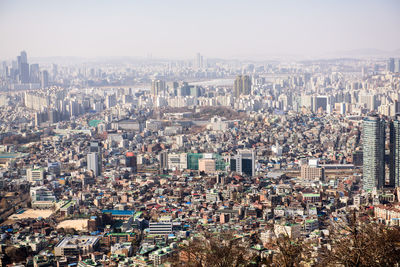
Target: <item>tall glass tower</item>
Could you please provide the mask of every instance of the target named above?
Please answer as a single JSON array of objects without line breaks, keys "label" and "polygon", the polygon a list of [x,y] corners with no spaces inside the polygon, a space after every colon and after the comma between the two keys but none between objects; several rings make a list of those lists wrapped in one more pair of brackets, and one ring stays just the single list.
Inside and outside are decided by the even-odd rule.
[{"label": "tall glass tower", "polygon": [[90,141],[89,152],[87,157],[88,165],[88,169],[93,171],[96,177],[102,173],[102,143],[98,141],[92,141],[91,143]]},{"label": "tall glass tower", "polygon": [[376,116],[371,116],[364,119],[363,124],[363,189],[367,191],[375,188],[379,189],[383,187],[385,182],[385,163],[384,159],[385,155],[385,121]]},{"label": "tall glass tower", "polygon": [[390,185],[393,187],[400,187],[400,114],[398,114],[395,118],[390,124]]}]

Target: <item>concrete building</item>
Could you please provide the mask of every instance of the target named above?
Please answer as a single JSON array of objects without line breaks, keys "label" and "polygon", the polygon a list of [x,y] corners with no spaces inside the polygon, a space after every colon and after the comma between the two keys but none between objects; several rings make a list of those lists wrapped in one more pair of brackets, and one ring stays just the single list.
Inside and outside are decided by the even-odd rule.
[{"label": "concrete building", "polygon": [[54,206],[56,201],[56,197],[54,196],[53,192],[47,189],[47,188],[43,186],[38,186],[40,187],[31,187],[30,190],[31,204],[32,208],[50,208]]},{"label": "concrete building", "polygon": [[92,152],[94,153],[89,153],[87,156],[87,166],[88,170],[92,171],[94,176],[96,177],[100,175],[99,162],[99,154],[96,152]]},{"label": "concrete building", "polygon": [[165,247],[152,252],[149,255],[149,259],[153,262],[153,266],[159,266],[163,264],[171,255],[174,251],[170,248],[169,247]]},{"label": "concrete building", "polygon": [[314,166],[302,165],[301,168],[301,178],[307,180],[324,180],[324,170],[323,168],[318,166]]},{"label": "concrete building", "polygon": [[363,120],[363,190],[371,190],[375,188],[379,189],[383,187],[385,182],[385,163],[384,159],[385,155],[385,122],[376,116],[371,116]]},{"label": "concrete building", "polygon": [[149,234],[154,235],[167,235],[172,234],[172,230],[173,226],[172,222],[150,222],[149,225]]},{"label": "concrete building", "polygon": [[215,173],[216,171],[216,164],[214,159],[208,158],[201,158],[203,159],[199,159],[199,170],[200,172],[211,173]]},{"label": "concrete building", "polygon": [[254,150],[251,150],[245,149],[243,150],[239,150],[236,156],[232,157],[230,160],[230,165],[231,171],[237,172],[238,173],[247,175],[251,177],[255,175],[255,154]]},{"label": "concrete building", "polygon": [[400,187],[400,115],[397,115],[394,120],[390,123],[390,185],[393,187]]},{"label": "concrete building", "polygon": [[250,95],[251,93],[251,80],[249,76],[247,75],[240,75],[236,77],[234,84],[234,89],[233,93],[234,97],[238,98],[239,97],[242,95]]},{"label": "concrete building", "polygon": [[325,177],[324,176],[325,171],[324,168],[318,165],[318,160],[316,159],[312,159],[311,161],[310,159],[308,165],[306,164],[301,165],[301,178],[305,180],[319,180],[323,181]]},{"label": "concrete building", "polygon": [[165,94],[166,88],[166,86],[165,81],[157,79],[152,81],[151,94],[153,96],[157,96],[161,94]]},{"label": "concrete building", "polygon": [[274,227],[274,232],[277,237],[278,237],[281,235],[286,235],[290,238],[295,239],[299,237],[300,237],[301,231],[301,225],[299,224],[284,224],[286,225],[275,224]]},{"label": "concrete building", "polygon": [[42,183],[44,179],[44,169],[42,168],[38,168],[40,169],[27,169],[27,179],[29,182],[34,183],[39,182],[37,183]]},{"label": "concrete building", "polygon": [[131,168],[132,172],[135,173],[137,172],[137,159],[136,155],[132,152],[127,152],[125,156],[126,166],[127,167]]},{"label": "concrete building", "polygon": [[102,146],[101,142],[95,141],[91,141],[90,144],[89,149],[89,153],[87,157],[87,161],[88,169],[89,170],[93,171],[95,177],[102,173]]},{"label": "concrete building", "polygon": [[188,168],[188,164],[187,155],[186,153],[174,154],[169,153],[168,156],[168,168],[172,170],[183,170]]},{"label": "concrete building", "polygon": [[161,171],[166,170],[168,170],[168,152],[166,151],[162,151],[159,155],[160,169]]},{"label": "concrete building", "polygon": [[96,236],[70,236],[63,239],[55,246],[54,250],[55,256],[73,256],[84,255],[88,253],[96,251],[100,244],[100,237]]}]

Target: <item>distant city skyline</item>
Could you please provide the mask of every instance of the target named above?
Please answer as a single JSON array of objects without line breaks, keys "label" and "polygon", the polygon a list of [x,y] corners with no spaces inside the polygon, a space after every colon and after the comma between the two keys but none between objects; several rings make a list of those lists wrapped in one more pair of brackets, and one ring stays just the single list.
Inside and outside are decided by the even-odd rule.
[{"label": "distant city skyline", "polygon": [[400,40],[398,25],[400,25],[400,2],[391,0],[379,1],[216,1],[115,1],[70,1],[66,2],[52,1],[11,1],[5,0],[0,2],[0,35],[3,41],[0,45],[0,59],[12,59],[19,51],[26,50],[31,57],[73,56],[82,57],[132,56],[143,57],[150,54],[156,58],[194,58],[198,52],[206,57],[241,58],[315,57],[323,57],[355,53],[374,54],[381,53],[376,49],[399,54]]}]

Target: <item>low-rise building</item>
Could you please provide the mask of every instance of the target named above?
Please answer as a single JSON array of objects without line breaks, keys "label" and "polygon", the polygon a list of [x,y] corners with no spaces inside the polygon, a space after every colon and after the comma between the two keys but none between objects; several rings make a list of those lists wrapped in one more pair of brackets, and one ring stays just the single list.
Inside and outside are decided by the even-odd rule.
[{"label": "low-rise building", "polygon": [[63,239],[55,246],[54,250],[55,256],[67,256],[82,255],[86,254],[90,252],[94,252],[99,247],[100,241],[100,237],[94,236],[70,236]]}]

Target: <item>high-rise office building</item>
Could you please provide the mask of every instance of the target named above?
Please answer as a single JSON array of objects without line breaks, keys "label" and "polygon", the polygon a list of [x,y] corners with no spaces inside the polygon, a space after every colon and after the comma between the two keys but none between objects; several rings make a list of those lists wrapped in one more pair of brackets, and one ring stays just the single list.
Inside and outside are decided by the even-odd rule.
[{"label": "high-rise office building", "polygon": [[168,153],[167,151],[163,151],[159,154],[160,170],[160,171],[167,170],[168,170]]},{"label": "high-rise office building", "polygon": [[200,69],[204,67],[203,56],[199,53],[196,54],[195,63],[195,68]]},{"label": "high-rise office building", "polygon": [[308,161],[310,162],[307,164],[302,164],[301,167],[301,178],[307,180],[319,180],[323,181],[325,177],[325,170],[323,167],[319,166],[318,161],[317,159],[313,159]]},{"label": "high-rise office building", "polygon": [[365,107],[370,111],[376,110],[377,109],[377,105],[376,96],[375,94],[365,93],[361,93],[359,96],[359,103]]},{"label": "high-rise office building", "polygon": [[399,73],[400,71],[400,59],[396,59],[394,63],[394,72]]},{"label": "high-rise office building", "polygon": [[[97,163],[97,167],[95,168],[94,165],[91,165],[93,169],[96,169],[98,170],[98,174],[96,176],[100,175],[102,171],[102,146],[101,142],[97,141],[93,141],[91,142],[90,142],[88,158],[88,168],[89,166],[89,154],[91,154],[95,153],[97,158],[96,165]],[[92,160],[93,158],[95,156],[92,156]],[[91,162],[94,164],[94,161]]]},{"label": "high-rise office building", "polygon": [[187,168],[191,170],[198,170],[199,164],[199,159],[203,158],[203,154],[201,153],[188,153],[187,156]]},{"label": "high-rise office building", "polygon": [[109,94],[111,95],[107,95],[105,101],[106,99],[105,104],[107,109],[108,109],[117,105],[117,101],[116,96],[115,94]]},{"label": "high-rise office building", "polygon": [[7,62],[5,61],[2,62],[2,67],[1,76],[4,77],[4,78],[9,76],[9,69],[7,65]]},{"label": "high-rise office building", "polygon": [[80,106],[78,102],[73,100],[70,100],[69,103],[69,115],[70,117],[77,116],[80,114]]},{"label": "high-rise office building", "polygon": [[31,64],[30,67],[30,82],[33,83],[40,83],[40,72],[39,65],[37,64]]},{"label": "high-rise office building", "polygon": [[58,74],[58,68],[57,64],[52,64],[52,80],[54,81],[56,78]]},{"label": "high-rise office building", "polygon": [[21,63],[20,72],[20,82],[23,83],[29,83],[30,79],[29,74],[29,64],[27,63]]},{"label": "high-rise office building", "polygon": [[326,111],[328,110],[329,100],[328,96],[314,96],[313,99],[312,104],[313,102],[313,110],[314,112],[318,112],[319,110]]},{"label": "high-rise office building", "polygon": [[41,85],[41,88],[44,88],[48,87],[48,81],[49,77],[48,72],[47,70],[43,70],[41,73],[41,77],[40,81]]},{"label": "high-rise office building", "polygon": [[390,186],[395,187],[400,187],[400,115],[398,114],[395,118],[390,124]]},{"label": "high-rise office building", "polygon": [[384,159],[385,155],[385,122],[376,116],[371,116],[363,120],[363,190],[371,190],[375,188],[379,189],[383,187],[385,182],[385,163]]},{"label": "high-rise office building", "polygon": [[166,86],[165,81],[161,80],[153,80],[152,82],[151,95],[153,96],[157,96],[161,94],[165,95]]},{"label": "high-rise office building", "polygon": [[90,142],[90,144],[89,151],[92,152],[96,152],[101,153],[102,151],[102,145],[100,141],[94,141]]},{"label": "high-rise office building", "polygon": [[99,154],[96,152],[92,152],[87,155],[87,164],[88,170],[92,171],[94,176],[96,177],[100,175],[99,160]]},{"label": "high-rise office building", "polygon": [[60,115],[58,111],[53,109],[49,109],[48,112],[48,121],[51,123],[56,123],[60,121]]},{"label": "high-rise office building", "polygon": [[27,53],[25,51],[21,51],[20,56],[19,58],[21,63],[28,63],[27,58]]},{"label": "high-rise office building", "polygon": [[175,81],[174,82],[170,82],[167,86],[168,90],[168,92],[174,96],[177,96],[178,95],[178,91],[179,83]]},{"label": "high-rise office building", "polygon": [[19,77],[19,81],[22,83],[29,83],[29,65],[27,61],[27,55],[25,51],[23,51],[19,54],[21,55],[17,57],[18,67]]},{"label": "high-rise office building", "polygon": [[253,177],[255,174],[255,154],[254,150],[242,149],[244,150],[239,150],[236,156],[232,157],[230,160],[230,169],[235,172]]},{"label": "high-rise office building", "polygon": [[16,61],[12,61],[11,64],[10,74],[9,75],[10,77],[14,82],[17,81],[18,73],[18,60]]},{"label": "high-rise office building", "polygon": [[236,77],[234,84],[234,89],[233,94],[234,92],[234,97],[239,97],[242,95],[250,95],[251,91],[251,80],[249,76],[247,75],[240,75]]},{"label": "high-rise office building", "polygon": [[395,60],[394,58],[390,58],[387,63],[387,71],[390,72],[394,72],[395,70]]},{"label": "high-rise office building", "polygon": [[126,163],[126,167],[132,168],[131,169],[134,174],[135,173],[137,172],[137,159],[136,155],[132,152],[127,152],[126,155],[126,159],[125,157]]}]

